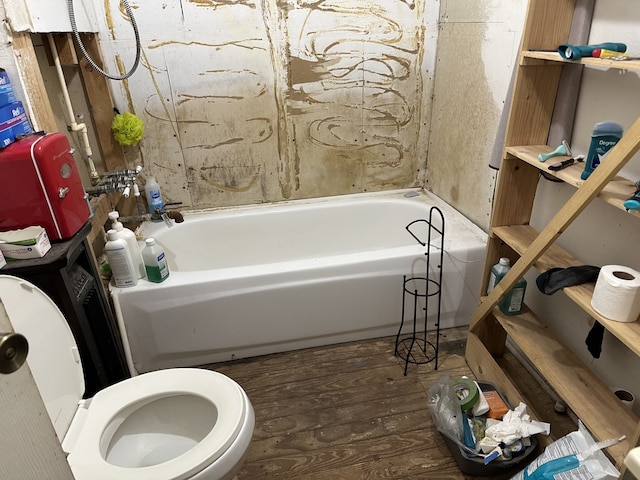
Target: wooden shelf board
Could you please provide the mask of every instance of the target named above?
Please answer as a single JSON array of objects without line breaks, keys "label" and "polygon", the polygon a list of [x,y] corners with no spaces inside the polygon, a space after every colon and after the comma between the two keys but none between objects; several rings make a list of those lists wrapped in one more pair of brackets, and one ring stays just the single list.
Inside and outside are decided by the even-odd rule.
[{"label": "wooden shelf board", "polygon": [[[640,321],[626,323],[610,320],[593,310],[591,306],[591,300],[595,284],[586,283],[580,285],[564,288],[563,292],[577,304],[590,316],[598,321],[613,335],[637,355],[640,355]],[[533,227],[526,225],[524,226],[516,226],[494,227],[491,232],[515,250],[521,256],[538,234]],[[534,265],[538,271],[543,272],[553,267],[566,268],[572,266],[585,265],[555,243],[542,255]]]},{"label": "wooden shelf board", "polygon": [[586,65],[592,67],[607,68],[613,68],[623,70],[640,70],[640,60],[636,56],[631,59],[622,61],[605,58],[584,57],[577,61],[571,60],[567,60],[561,57],[559,53],[555,51],[527,51],[522,53],[521,65],[528,65],[533,60],[548,62]]},{"label": "wooden shelf board", "polygon": [[576,414],[598,440],[617,438],[625,434],[625,440],[609,448],[608,452],[619,466],[632,445],[632,440],[639,418],[620,402],[606,385],[573,354],[571,350],[561,343],[543,323],[527,308],[521,315],[511,316],[505,315],[496,307],[493,313],[507,333],[517,344],[524,354],[558,394]]},{"label": "wooden shelf board", "polygon": [[[578,188],[586,181],[581,179],[581,174],[584,169],[584,162],[575,163],[564,169],[555,172],[548,169],[548,165],[571,158],[567,156],[558,156],[543,162],[538,161],[538,154],[551,152],[553,149],[545,145],[533,145],[531,146],[515,146],[507,147],[507,153],[514,156],[546,173],[551,175],[576,188]],[[627,211],[624,207],[624,203],[636,190],[635,184],[630,180],[620,176],[616,176],[597,197],[620,210]],[[627,212],[632,216],[640,217],[640,210],[631,210]]]}]

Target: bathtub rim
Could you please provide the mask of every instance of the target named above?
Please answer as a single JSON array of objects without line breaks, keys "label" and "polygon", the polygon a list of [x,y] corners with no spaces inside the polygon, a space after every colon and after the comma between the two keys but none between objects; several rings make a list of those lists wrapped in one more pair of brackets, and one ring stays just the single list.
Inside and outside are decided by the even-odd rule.
[{"label": "bathtub rim", "polygon": [[[304,199],[297,199],[232,206],[224,206],[199,209],[191,209],[179,210],[185,218],[193,217],[197,220],[212,214],[217,214],[233,216],[252,215],[257,211],[286,210],[308,205],[321,205],[329,203],[344,202],[355,200],[363,201],[374,198],[414,202],[419,202],[429,207],[436,206],[444,213],[446,224],[453,217],[455,221],[461,223],[466,230],[474,235],[474,240],[478,240],[486,243],[487,235],[482,229],[454,207],[433,193],[421,187],[412,188],[398,189],[385,191],[365,192]],[[150,237],[169,228],[162,222],[145,221],[134,231],[139,240]],[[447,249],[455,245],[456,239],[445,235],[445,245]],[[418,195],[404,196],[414,193]]]}]

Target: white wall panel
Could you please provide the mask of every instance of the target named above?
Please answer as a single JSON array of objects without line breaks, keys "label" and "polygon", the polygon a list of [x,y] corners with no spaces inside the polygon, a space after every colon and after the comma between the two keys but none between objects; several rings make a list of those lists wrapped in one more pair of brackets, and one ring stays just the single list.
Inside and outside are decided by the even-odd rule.
[{"label": "white wall panel", "polygon": [[[59,32],[68,32],[72,31],[67,0],[3,0],[8,20],[13,31],[19,32],[28,31],[36,33]],[[97,32],[96,16],[92,0],[73,0],[74,14],[78,30],[84,32]]]}]

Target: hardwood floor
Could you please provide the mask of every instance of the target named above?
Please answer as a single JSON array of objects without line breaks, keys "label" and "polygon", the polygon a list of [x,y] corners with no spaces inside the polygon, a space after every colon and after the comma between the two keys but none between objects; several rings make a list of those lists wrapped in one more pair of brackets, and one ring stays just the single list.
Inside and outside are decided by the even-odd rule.
[{"label": "hardwood floor", "polygon": [[427,405],[427,389],[445,374],[453,378],[472,374],[464,360],[466,328],[442,330],[440,341],[439,369],[435,371],[432,363],[425,365],[409,365],[407,376],[403,376],[404,362],[394,357],[395,338],[386,338],[307,349],[206,366],[223,373],[236,380],[246,391],[255,409],[256,423],[253,440],[243,467],[238,476],[239,480],[284,479],[293,480],[338,479],[342,480],[373,479],[467,479],[460,471],[442,437],[433,424]]}]

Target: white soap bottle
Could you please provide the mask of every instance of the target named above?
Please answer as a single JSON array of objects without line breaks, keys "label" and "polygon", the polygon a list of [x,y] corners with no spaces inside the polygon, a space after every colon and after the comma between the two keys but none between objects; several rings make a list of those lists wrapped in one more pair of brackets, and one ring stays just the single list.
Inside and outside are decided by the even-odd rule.
[{"label": "white soap bottle", "polygon": [[159,184],[154,177],[150,177],[146,180],[145,187],[145,192],[147,200],[149,211],[152,215],[157,213],[161,211],[164,204]]},{"label": "white soap bottle", "polygon": [[118,236],[118,232],[114,230],[108,230],[107,235],[108,240],[106,243],[104,249],[110,264],[112,274],[112,278],[116,287],[128,287],[135,286],[138,281],[138,276],[133,261],[129,252],[127,242]]},{"label": "white soap bottle", "polygon": [[144,263],[142,256],[135,233],[129,229],[124,227],[124,226],[119,220],[119,215],[118,211],[109,212],[108,216],[112,221],[112,229],[116,231],[118,235],[118,237],[126,241],[128,248],[130,254],[136,270],[138,278],[144,278],[146,273]]},{"label": "white soap bottle", "polygon": [[166,256],[163,248],[158,244],[156,242],[154,238],[148,238],[144,241],[146,245],[142,252],[147,276],[147,279],[152,282],[159,283],[164,281],[169,275],[169,268],[166,260]]}]

